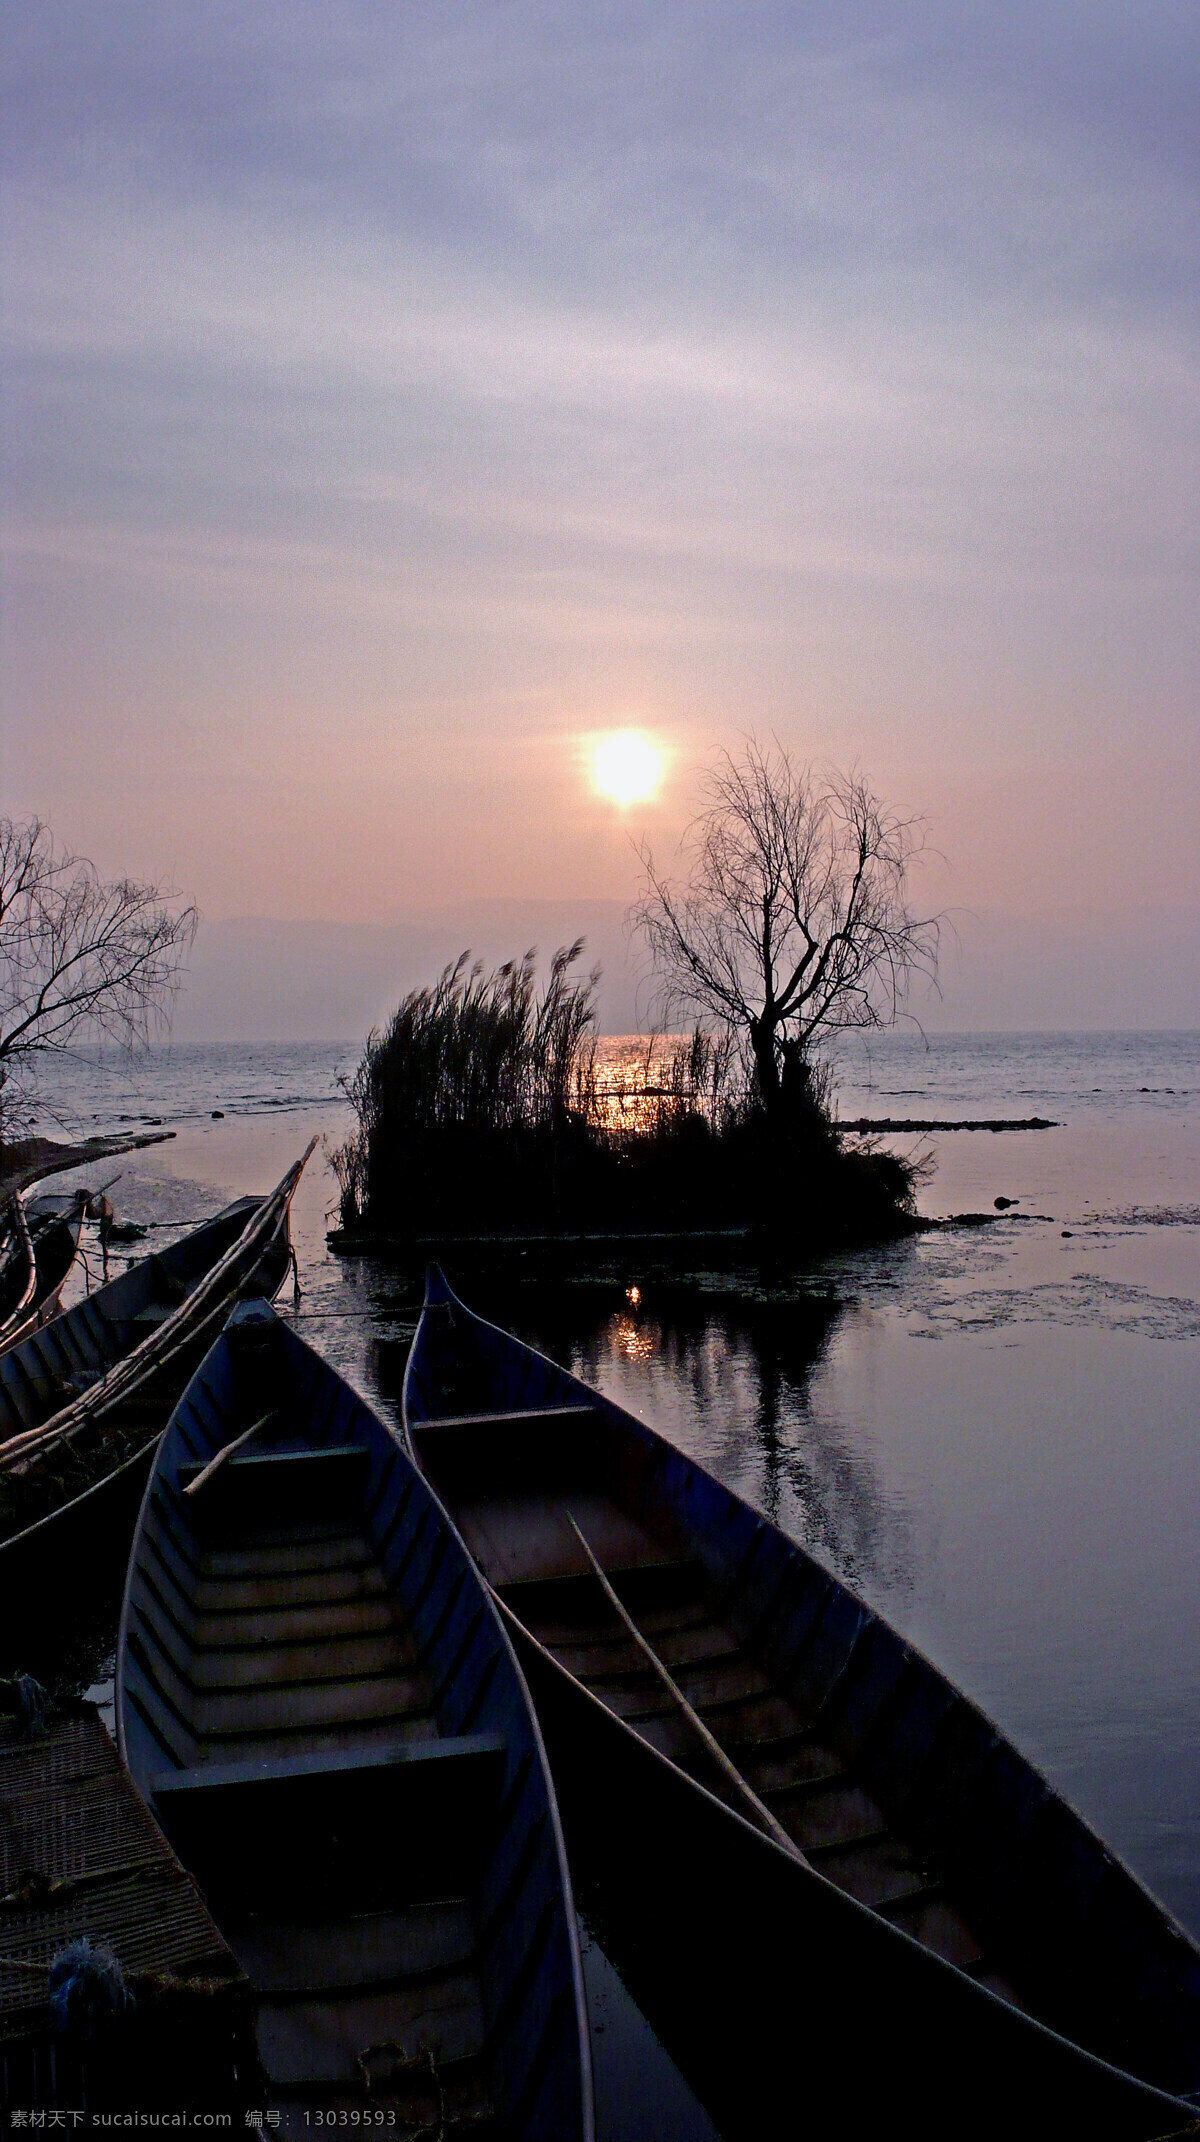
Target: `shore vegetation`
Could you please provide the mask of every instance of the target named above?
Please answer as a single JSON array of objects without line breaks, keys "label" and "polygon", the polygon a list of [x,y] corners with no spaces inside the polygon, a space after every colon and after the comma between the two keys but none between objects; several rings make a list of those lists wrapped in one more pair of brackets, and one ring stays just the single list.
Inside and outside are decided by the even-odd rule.
[{"label": "shore vegetation", "polygon": [[581,941],[557,951],[540,988],[535,951],[488,972],[466,952],[435,983],[408,993],[384,1029],[372,1035],[346,1090],[356,1116],[351,1136],[332,1154],[345,1235],[404,1240],[568,1232],[703,1232],[751,1226],[821,1243],[865,1240],[911,1226],[912,1174],[898,1157],[842,1138],[831,1111],[828,1078],[819,1067],[790,1084],[786,1125],[769,1115],[742,1056],[727,1032],[651,1037],[639,1063],[615,1074],[599,1047],[596,1011],[597,971],[583,972]]},{"label": "shore vegetation", "polygon": [[432,985],[409,993],[384,1031],[373,1034],[348,1089],[356,1128],[334,1156],[346,1233],[425,1238],[477,1232],[709,1232],[745,1227],[824,1244],[875,1239],[913,1226],[914,1171],[902,1159],[839,1128],[826,1051],[844,1030],[895,1023],[914,980],[936,981],[939,922],[911,906],[910,873],[924,841],[921,823],[885,807],[863,777],[798,765],[778,743],[766,750],[747,736],[739,755],[722,754],[704,778],[703,807],[683,841],[683,876],[669,879],[643,850],[644,887],[631,919],[649,953],[660,1027],[635,1073],[616,1080],[597,1052],[597,972],[581,973],[582,940],[556,952],[541,991],[533,951],[488,973],[466,953]]}]

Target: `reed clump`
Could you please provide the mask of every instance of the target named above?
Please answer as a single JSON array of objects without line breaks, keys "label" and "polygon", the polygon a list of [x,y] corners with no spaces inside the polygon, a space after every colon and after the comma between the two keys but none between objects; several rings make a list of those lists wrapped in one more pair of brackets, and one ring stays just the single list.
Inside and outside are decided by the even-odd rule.
[{"label": "reed clump", "polygon": [[344,1087],[356,1117],[351,1135],[330,1155],[339,1186],[342,1227],[349,1233],[411,1237],[593,1230],[687,1230],[771,1224],[832,1240],[891,1232],[911,1204],[912,1176],[893,1155],[845,1150],[837,1131],[825,1075],[806,1066],[793,1075],[786,1130],[767,1123],[735,1043],[717,1034],[650,1038],[640,1063],[616,1073],[599,1058],[596,1005],[599,970],[580,972],[583,941],[557,950],[541,989],[533,950],[488,972],[466,952],[432,984],[408,993],[385,1028],[370,1035],[362,1061]]}]

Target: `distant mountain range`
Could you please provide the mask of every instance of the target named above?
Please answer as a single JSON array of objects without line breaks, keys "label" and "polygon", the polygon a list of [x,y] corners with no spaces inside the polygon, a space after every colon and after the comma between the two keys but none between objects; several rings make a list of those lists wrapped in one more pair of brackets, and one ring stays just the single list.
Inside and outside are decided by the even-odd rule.
[{"label": "distant mountain range", "polygon": [[[383,1021],[405,991],[435,979],[445,965],[468,948],[490,966],[536,945],[545,962],[557,946],[585,937],[581,969],[601,964],[600,1021],[605,1033],[633,1032],[647,1023],[651,997],[640,949],[627,940],[624,904],[606,900],[551,901],[487,900],[377,925],[244,917],[202,923],[173,1026],[179,1042],[355,1039]],[[1195,1028],[1200,1025],[1200,932],[1193,918],[1178,912],[1146,909],[1113,916],[1084,913],[1051,916],[958,915],[943,956],[942,998],[924,998],[914,1007],[927,1029],[972,1031],[1107,1028]]]}]

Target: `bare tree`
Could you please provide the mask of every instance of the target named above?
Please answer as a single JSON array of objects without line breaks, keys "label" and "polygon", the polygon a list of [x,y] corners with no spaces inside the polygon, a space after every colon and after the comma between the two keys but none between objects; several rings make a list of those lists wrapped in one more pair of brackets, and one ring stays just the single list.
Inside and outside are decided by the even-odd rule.
[{"label": "bare tree", "polygon": [[662,1014],[714,1024],[737,1036],[748,1055],[759,1097],[770,1116],[786,1109],[790,1090],[811,1091],[812,1047],[838,1030],[892,1024],[915,975],[937,976],[938,918],[916,916],[908,904],[908,870],[924,839],[921,820],[902,817],[882,805],[862,777],[798,766],[781,746],[766,751],[749,736],[738,758],[724,752],[704,781],[705,806],[684,837],[687,877],[681,886],[658,874],[649,850],[640,850],[646,881],[632,918],[650,950]]},{"label": "bare tree", "polygon": [[27,1105],[30,1074],[39,1054],[62,1051],[81,1038],[102,1034],[132,1045],[166,1026],[184,957],[193,940],[198,920],[197,910],[166,886],[123,879],[104,882],[91,862],[58,847],[48,826],[35,817],[20,821],[0,817],[0,1137],[15,1125]]}]

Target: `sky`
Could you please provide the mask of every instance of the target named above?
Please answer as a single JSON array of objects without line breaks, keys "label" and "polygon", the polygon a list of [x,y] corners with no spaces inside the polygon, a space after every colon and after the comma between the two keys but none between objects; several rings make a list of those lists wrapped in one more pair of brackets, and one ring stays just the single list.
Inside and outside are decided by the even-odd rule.
[{"label": "sky", "polygon": [[[638,887],[637,839],[669,866],[706,762],[751,729],[810,759],[861,767],[890,803],[929,822],[917,903],[952,910],[958,931],[937,1024],[1196,1025],[1200,993],[1200,842],[1197,838],[1198,12],[1192,0],[803,5],[436,0],[16,0],[3,14],[3,808],[40,814],[106,872],[169,877],[200,901],[207,1017],[220,1028],[227,925],[321,920],[339,944],[497,901],[511,928],[579,906],[617,918]],[[656,797],[625,808],[593,792],[588,765],[597,738],[631,727],[656,744],[665,771]]]}]

